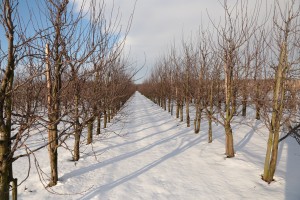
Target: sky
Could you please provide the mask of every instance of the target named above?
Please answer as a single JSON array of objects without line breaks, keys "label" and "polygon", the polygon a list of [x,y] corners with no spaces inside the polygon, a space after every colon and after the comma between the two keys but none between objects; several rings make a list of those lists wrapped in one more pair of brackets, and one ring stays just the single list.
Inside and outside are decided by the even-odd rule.
[{"label": "sky", "polygon": [[[143,67],[134,78],[136,83],[141,83],[147,76],[158,59],[169,52],[170,48],[175,44],[178,48],[184,39],[186,41],[195,36],[201,27],[203,28],[212,27],[210,19],[217,22],[221,20],[224,12],[221,5],[222,0],[95,0],[99,2],[103,1],[105,5],[105,10],[107,21],[112,16],[115,17],[119,11],[120,24],[124,32],[132,13],[133,17],[130,31],[126,40],[125,53],[129,58],[129,63],[137,69]],[[73,0],[78,10],[83,1],[88,5],[91,0]],[[269,8],[274,4],[274,0],[262,0],[262,7],[267,3]],[[249,7],[252,8],[257,0],[249,0]],[[237,0],[228,0],[228,4],[233,4]],[[282,5],[290,0],[279,0]],[[260,12],[265,12],[265,8],[262,8]],[[26,5],[33,6],[30,3]],[[111,10],[113,10],[113,14],[111,15]],[[26,0],[29,2],[32,0]]]},{"label": "sky", "polygon": [[[182,38],[187,38],[194,34],[199,30],[200,24],[207,24],[209,20],[208,17],[207,12],[212,12],[214,16],[217,13],[221,13],[222,9],[217,0],[136,0],[115,0],[113,1],[105,1],[108,13],[113,6],[119,9],[122,16],[121,23],[126,27],[131,14],[134,13],[131,28],[126,41],[126,46],[125,50],[130,53],[131,62],[138,69],[144,67],[136,74],[135,79],[136,83],[140,83],[145,79],[159,57],[168,52],[168,51],[174,43],[178,44],[182,42]],[[75,0],[75,3],[80,4],[82,0]]]},{"label": "sky", "polygon": [[[110,11],[112,7],[121,13],[121,24],[125,27],[128,23],[131,14],[134,13],[130,31],[127,37],[125,50],[130,53],[131,62],[137,69],[143,66],[143,68],[139,71],[135,77],[135,82],[140,83],[145,79],[158,59],[169,52],[170,48],[175,44],[176,48],[182,44],[182,40],[188,41],[198,33],[201,28],[212,28],[211,21],[219,22],[222,18],[224,12],[221,5],[222,0],[125,0],[105,0],[107,16],[111,15]],[[270,9],[273,5],[275,0],[262,0],[261,9],[261,13],[266,13],[266,2]],[[249,8],[253,8],[257,0],[249,0]],[[235,0],[228,0],[228,4],[231,5],[237,1]],[[81,4],[83,0],[74,0],[77,5]],[[281,4],[286,2],[289,0],[279,0]]]},{"label": "sky", "polygon": [[[151,67],[155,66],[155,62],[163,55],[166,54],[174,43],[177,45],[182,42],[182,38],[188,38],[199,30],[200,24],[208,22],[207,14],[206,10],[213,10],[218,13],[222,11],[220,7],[216,7],[214,0],[188,0],[190,1],[183,0],[138,0],[136,4],[133,21],[127,43],[127,48],[130,48],[133,60],[136,58],[137,66],[141,66],[145,63],[144,68],[137,74],[136,78],[141,79],[136,82],[140,82],[147,77],[146,73],[151,71]],[[124,5],[123,0],[118,2],[122,2],[120,6],[124,8],[124,12],[130,10],[130,4]]]}]

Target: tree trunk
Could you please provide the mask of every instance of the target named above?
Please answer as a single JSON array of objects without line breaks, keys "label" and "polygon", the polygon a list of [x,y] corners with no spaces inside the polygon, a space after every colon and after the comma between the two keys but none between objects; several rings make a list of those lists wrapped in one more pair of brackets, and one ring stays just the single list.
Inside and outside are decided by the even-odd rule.
[{"label": "tree trunk", "polygon": [[186,99],[186,117],[187,127],[190,127],[190,122],[189,107],[189,102],[190,104],[189,100],[190,101],[188,97]]},{"label": "tree trunk", "polygon": [[11,150],[11,130],[12,102],[12,98],[14,75],[15,66],[14,53],[14,30],[15,26],[13,23],[13,11],[15,10],[12,6],[12,2],[8,0],[5,0],[3,7],[0,9],[2,10],[1,17],[3,19],[2,26],[6,29],[7,45],[7,64],[5,70],[1,67],[2,73],[1,71],[0,105],[0,162],[0,199],[9,199],[9,183],[13,180],[12,173],[12,158],[13,156]]},{"label": "tree trunk", "polygon": [[[198,114],[199,116],[198,112],[199,113],[198,103],[197,103],[196,104],[196,110],[194,122],[194,133],[197,133],[195,134],[199,133],[199,130],[197,128]],[[197,101],[196,99],[196,103]]]},{"label": "tree trunk", "polygon": [[74,67],[72,67],[72,75],[74,79],[75,94],[74,99],[74,103],[75,117],[74,122],[75,120],[74,129],[74,139],[75,137],[74,146],[74,150],[73,161],[78,161],[80,158],[80,149],[79,151],[80,145],[81,129],[79,119],[79,97],[80,99],[79,84],[77,74]]},{"label": "tree trunk", "polygon": [[264,173],[262,179],[268,183],[272,182],[275,173],[277,160],[279,139],[280,125],[281,120],[283,111],[283,103],[285,94],[285,90],[284,83],[288,66],[287,59],[287,46],[286,42],[283,42],[281,47],[280,58],[275,77],[274,84],[273,99],[271,124],[269,134],[269,139],[268,139],[266,155],[264,167]]},{"label": "tree trunk", "polygon": [[[81,134],[81,130],[79,122],[78,111],[79,111],[78,109],[78,105],[77,106],[75,105],[76,106],[75,111],[76,115],[75,126],[74,139],[75,137],[74,146],[74,150],[73,161],[78,161],[80,158],[80,142]],[[75,102],[77,102],[78,103],[77,98],[75,98]]]},{"label": "tree trunk", "polygon": [[17,200],[17,193],[18,195],[17,189],[18,185],[17,184],[17,179],[13,179],[12,182],[12,200]]},{"label": "tree trunk", "polygon": [[48,43],[47,45],[46,43],[46,70],[47,92],[47,104],[49,124],[48,125],[48,150],[51,170],[50,181],[48,185],[50,187],[51,187],[57,184],[58,177],[57,166],[57,155],[58,135],[57,124],[59,117],[59,103],[58,94],[60,87],[60,83],[59,66],[56,66],[55,73],[55,81],[53,86],[51,78],[51,72],[49,58],[49,52],[50,52]]},{"label": "tree trunk", "polygon": [[185,93],[185,97],[186,113],[186,117],[187,127],[190,127],[190,117],[189,112],[190,96],[190,87],[189,89],[190,76],[189,65],[187,65],[186,68],[186,82]]},{"label": "tree trunk", "polygon": [[177,99],[176,110],[176,118],[179,118],[180,111],[180,107],[179,102]]},{"label": "tree trunk", "polygon": [[231,102],[232,100],[232,112],[235,116],[237,113],[237,98],[238,92],[236,86],[231,85],[230,87],[232,87],[233,92],[231,98],[232,98]]},{"label": "tree trunk", "polygon": [[97,115],[97,130],[96,134],[99,135],[101,134],[101,115]]},{"label": "tree trunk", "polygon": [[[242,108],[242,116],[246,117],[244,116],[246,116],[247,106],[247,95],[245,94],[243,95]],[[246,93],[246,91],[243,92]]]},{"label": "tree trunk", "polygon": [[212,123],[213,107],[213,91],[214,85],[213,81],[212,81],[210,89],[209,100],[209,110],[207,110],[208,112],[208,122],[209,126],[208,133],[208,143],[211,143],[212,141]]},{"label": "tree trunk", "polygon": [[173,100],[171,100],[171,115],[173,115]]},{"label": "tree trunk", "polygon": [[201,108],[198,114],[197,121],[197,133],[199,133],[200,132],[201,122],[202,109]]},{"label": "tree trunk", "polygon": [[200,109],[199,100],[196,100],[196,115],[194,123],[194,131],[196,134],[200,132],[201,120],[201,118],[202,110]]},{"label": "tree trunk", "polygon": [[58,157],[57,152],[57,147],[58,143],[57,138],[57,126],[52,124],[51,123],[48,127],[48,135],[49,143],[48,148],[50,163],[51,170],[50,181],[48,185],[50,187],[51,187],[57,184],[58,178],[57,161]]},{"label": "tree trunk", "polygon": [[226,123],[225,126],[226,142],[226,151],[225,153],[228,158],[230,158],[235,156],[234,153],[234,148],[233,137],[232,130],[230,124],[231,123]]},{"label": "tree trunk", "polygon": [[[0,144],[0,195],[1,199],[9,199],[9,181],[10,183],[9,176],[9,163],[7,159],[7,156],[9,151],[8,146],[9,148],[8,141],[6,138],[0,138],[1,139]],[[5,131],[4,133],[1,129],[0,134],[1,137],[6,136]]]},{"label": "tree trunk", "polygon": [[[275,133],[274,131],[274,141],[272,149],[271,159],[270,164],[269,180],[273,179],[275,172],[277,163],[278,153],[279,136],[279,131],[280,133],[279,127]],[[278,123],[278,127],[280,126]]]},{"label": "tree trunk", "polygon": [[178,95],[178,90],[176,87],[176,118],[179,118],[179,116],[180,110],[179,112],[180,108],[180,103]]},{"label": "tree trunk", "polygon": [[260,120],[260,106],[258,105],[256,105],[256,117],[254,117],[258,120]]},{"label": "tree trunk", "polygon": [[87,144],[88,144],[92,143],[93,137],[93,125],[94,119],[93,119],[89,121],[87,125],[88,129],[87,138]]},{"label": "tree trunk", "polygon": [[104,128],[107,128],[107,113],[105,108],[104,113]]},{"label": "tree trunk", "polygon": [[183,102],[180,102],[179,110],[180,120],[182,123],[183,121]]},{"label": "tree trunk", "polygon": [[256,104],[255,102],[256,108],[256,119],[259,120],[260,120],[260,102],[259,89],[259,85],[257,84],[255,88],[255,92],[256,102],[255,100]]},{"label": "tree trunk", "polygon": [[168,100],[168,111],[170,114],[171,110],[171,97],[169,95]]},{"label": "tree trunk", "polygon": [[228,63],[230,64],[226,64],[225,89],[225,106],[226,110],[225,115],[224,125],[226,137],[226,148],[225,146],[226,151],[225,153],[228,158],[234,157],[234,151],[233,136],[231,126],[231,121],[235,112],[235,107],[234,102],[236,101],[234,92],[233,91],[233,66],[230,65],[231,61],[229,58]]},{"label": "tree trunk", "polygon": [[108,109],[107,114],[107,122],[110,123],[111,121],[111,109]]},{"label": "tree trunk", "polygon": [[208,122],[209,126],[208,133],[208,143],[211,143],[212,141],[212,118],[210,117],[208,117]]},{"label": "tree trunk", "polygon": [[81,132],[80,134],[81,130],[80,132],[77,128],[75,131],[74,138],[75,136],[74,146],[74,150],[73,161],[78,161],[80,158],[80,149],[79,151],[80,147],[80,140]]}]

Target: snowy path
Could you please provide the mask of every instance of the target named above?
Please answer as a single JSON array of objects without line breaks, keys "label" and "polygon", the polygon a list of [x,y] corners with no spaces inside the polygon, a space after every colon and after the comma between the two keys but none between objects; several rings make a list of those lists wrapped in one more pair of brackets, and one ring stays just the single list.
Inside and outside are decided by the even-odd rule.
[{"label": "snowy path", "polygon": [[[214,126],[214,140],[212,144],[208,144],[206,135],[207,125],[204,121],[199,135],[194,134],[192,128],[186,128],[185,124],[179,122],[168,113],[140,94],[136,92],[124,109],[127,116],[119,116],[120,121],[109,128],[122,136],[111,133],[101,137],[93,145],[94,153],[98,155],[96,160],[94,156],[83,156],[79,163],[65,162],[71,156],[61,150],[61,161],[67,163],[60,166],[60,183],[54,190],[64,193],[73,193],[77,192],[82,194],[68,196],[62,195],[51,195],[41,189],[28,193],[24,192],[20,195],[25,199],[29,198],[58,199],[102,199],[106,200],[149,199],[182,199],[186,200],[194,199],[296,199],[300,197],[294,189],[289,193],[284,172],[287,160],[283,155],[281,159],[283,163],[278,170],[279,175],[277,182],[268,185],[261,181],[259,176],[262,172],[262,166],[265,149],[265,140],[255,139],[253,131],[249,131],[249,127],[238,131],[244,133],[235,135],[235,141],[237,153],[236,159],[225,159],[223,154],[224,150],[224,143],[223,131],[220,126]],[[28,180],[27,186],[34,188],[35,184],[30,182],[32,178]],[[287,147],[283,146],[282,154],[286,153]]]},{"label": "snowy path", "polygon": [[[101,186],[94,191],[84,196],[84,198],[89,199],[93,197],[106,199],[197,199],[203,190],[206,193],[210,191],[210,185],[203,189],[203,184],[214,172],[210,170],[206,163],[198,162],[194,162],[195,153],[201,156],[201,149],[197,150],[199,152],[190,152],[188,151],[205,138],[200,136],[191,137],[186,133],[186,129],[179,127],[175,120],[172,119],[169,114],[162,112],[162,110],[140,94],[136,94],[128,106],[135,109],[129,113],[129,123],[125,130],[128,132],[121,143],[114,145],[115,149],[110,149],[115,157],[107,161],[110,165],[115,164],[114,169],[109,169],[106,171],[111,171],[110,178],[113,180]],[[208,168],[206,175],[201,178],[198,176],[201,172],[203,167]]]}]

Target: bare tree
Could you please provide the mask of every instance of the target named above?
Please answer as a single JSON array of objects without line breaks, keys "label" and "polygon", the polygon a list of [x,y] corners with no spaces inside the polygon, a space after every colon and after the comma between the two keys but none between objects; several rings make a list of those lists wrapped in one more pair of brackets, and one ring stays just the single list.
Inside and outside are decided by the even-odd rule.
[{"label": "bare tree", "polygon": [[220,111],[222,121],[218,121],[224,126],[226,138],[226,144],[225,153],[227,157],[234,157],[234,149],[233,136],[232,132],[231,123],[236,112],[236,90],[234,76],[237,72],[238,62],[238,58],[241,50],[250,39],[254,33],[256,29],[256,25],[258,12],[258,8],[255,8],[250,19],[247,10],[247,2],[236,2],[232,8],[228,4],[226,0],[225,0],[223,6],[222,4],[225,14],[224,25],[219,27],[215,27],[217,32],[218,38],[217,42],[218,46],[219,56],[223,63],[224,74],[225,108],[225,112]]},{"label": "bare tree", "polygon": [[3,0],[1,3],[1,24],[6,33],[7,43],[8,44],[6,54],[5,56],[6,66],[3,70],[5,70],[3,74],[1,71],[0,109],[0,173],[0,196],[4,199],[9,199],[9,184],[12,180],[12,161],[11,146],[10,142],[11,138],[11,134],[12,102],[12,97],[14,76],[15,64],[15,47],[14,43],[15,31],[15,25],[13,19],[15,12],[15,7],[17,2],[12,2],[8,0]]},{"label": "bare tree", "polygon": [[56,185],[58,180],[58,170],[57,172],[58,165],[57,161],[58,159],[58,155],[57,151],[59,146],[59,139],[61,134],[58,129],[58,124],[60,123],[61,119],[64,114],[61,109],[61,101],[63,93],[62,77],[63,73],[67,66],[67,58],[64,57],[65,54],[66,44],[74,32],[78,21],[77,19],[69,18],[71,12],[68,8],[69,0],[51,0],[44,2],[47,8],[47,18],[50,24],[51,24],[46,43],[45,57],[46,69],[47,91],[47,102],[48,124],[48,141],[49,143],[48,148],[50,163],[51,170],[51,174],[50,181],[48,185],[50,187]]},{"label": "bare tree", "polygon": [[[13,175],[12,163],[20,157],[20,155],[14,157],[14,153],[19,149],[28,136],[24,133],[37,120],[33,115],[34,108],[32,107],[32,98],[29,97],[27,92],[27,105],[25,109],[21,110],[17,110],[20,106],[14,96],[21,93],[25,93],[28,91],[24,91],[24,84],[28,83],[34,86],[34,78],[40,76],[39,72],[28,70],[26,76],[21,77],[21,70],[17,67],[21,65],[25,67],[32,64],[30,58],[32,54],[29,49],[29,43],[34,40],[36,35],[34,33],[30,38],[24,29],[26,29],[23,19],[20,19],[18,12],[19,0],[2,0],[0,10],[0,20],[1,28],[5,34],[6,42],[1,39],[0,54],[0,65],[1,69],[0,74],[0,80],[1,84],[0,89],[0,197],[4,199],[9,199],[10,184],[12,181],[12,198],[16,200],[17,194],[17,180]],[[40,90],[36,90],[36,94],[38,94]]]},{"label": "bare tree", "polygon": [[276,168],[278,152],[279,135],[282,124],[287,117],[285,111],[287,103],[286,102],[286,95],[287,80],[294,66],[298,66],[299,62],[299,50],[293,41],[299,41],[300,25],[299,26],[300,10],[299,2],[292,0],[287,3],[285,8],[280,7],[279,1],[276,1],[276,6],[273,19],[274,27],[272,32],[274,32],[274,46],[273,51],[279,62],[270,65],[274,67],[275,74],[272,97],[272,111],[271,118],[268,118],[267,126],[269,130],[269,136],[267,145],[267,149],[264,167],[264,172],[262,176],[263,180],[269,183],[273,181]]}]

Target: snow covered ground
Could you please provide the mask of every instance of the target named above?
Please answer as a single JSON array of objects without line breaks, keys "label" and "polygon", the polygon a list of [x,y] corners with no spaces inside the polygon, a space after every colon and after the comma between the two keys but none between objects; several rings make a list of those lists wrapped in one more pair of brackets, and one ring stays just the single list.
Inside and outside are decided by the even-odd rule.
[{"label": "snow covered ground", "polygon": [[[180,122],[168,113],[137,92],[129,101],[126,106],[114,120],[115,122],[98,137],[94,137],[94,143],[88,146],[82,145],[82,158],[77,162],[71,162],[71,154],[66,148],[59,148],[59,183],[53,189],[56,194],[47,192],[40,181],[32,160],[30,176],[19,188],[19,199],[93,199],[114,200],[178,199],[182,200],[199,199],[277,199],[300,200],[300,145],[292,138],[288,138],[281,143],[279,149],[279,161],[275,179],[277,180],[269,185],[261,180],[260,176],[263,171],[263,165],[266,149],[267,132],[261,123],[253,121],[253,126],[237,124],[233,126],[236,157],[228,159],[224,157],[224,132],[222,127],[215,125],[213,129],[213,143],[207,144],[207,132],[208,126],[207,121],[203,120],[200,134],[193,134],[193,128],[187,128],[185,123]],[[14,163],[14,174],[20,182],[27,175],[24,171],[28,166],[28,160],[22,158]],[[42,170],[48,175],[49,171],[47,148],[35,154]],[[72,140],[67,143],[72,149]],[[38,143],[37,138],[32,143]]]}]

